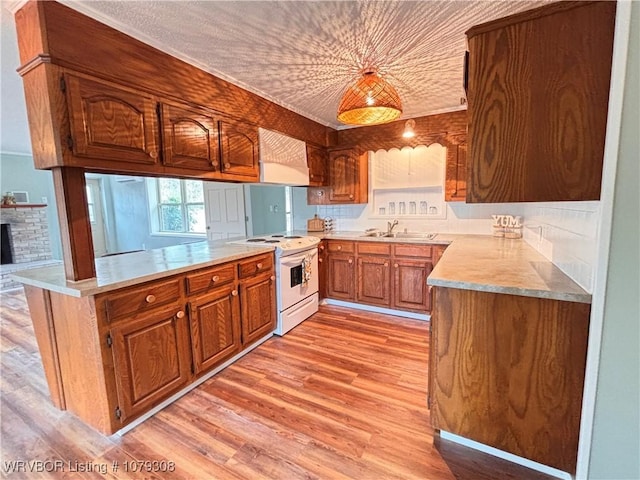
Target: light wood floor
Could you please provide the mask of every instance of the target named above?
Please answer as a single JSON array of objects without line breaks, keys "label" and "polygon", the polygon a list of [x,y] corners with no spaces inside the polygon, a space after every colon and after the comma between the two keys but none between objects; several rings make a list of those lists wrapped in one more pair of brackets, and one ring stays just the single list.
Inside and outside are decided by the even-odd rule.
[{"label": "light wood floor", "polygon": [[[284,337],[272,339],[124,436],[106,437],[90,429],[69,413],[58,411],[51,404],[22,290],[1,294],[1,476],[8,478],[106,478],[98,469],[106,468],[107,478],[282,479],[494,479],[547,479],[552,478],[443,440],[434,440],[425,399],[428,355],[428,323],[328,306]],[[66,472],[7,474],[7,461],[62,460]],[[162,460],[175,462],[175,472],[126,473],[124,461]],[[69,470],[77,464],[93,467],[93,472],[72,475]]]}]

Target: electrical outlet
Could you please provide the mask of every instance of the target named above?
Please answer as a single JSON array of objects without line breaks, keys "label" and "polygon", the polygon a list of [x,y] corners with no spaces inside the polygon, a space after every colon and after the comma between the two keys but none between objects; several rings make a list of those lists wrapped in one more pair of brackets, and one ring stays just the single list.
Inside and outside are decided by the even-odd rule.
[{"label": "electrical outlet", "polygon": [[46,196],[42,196],[41,198],[41,202],[44,204],[48,204],[48,200]]}]

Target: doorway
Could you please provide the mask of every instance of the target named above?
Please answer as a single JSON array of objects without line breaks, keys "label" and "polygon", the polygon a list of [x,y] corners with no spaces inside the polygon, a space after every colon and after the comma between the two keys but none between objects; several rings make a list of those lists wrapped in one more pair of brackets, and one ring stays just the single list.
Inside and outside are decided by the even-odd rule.
[{"label": "doorway", "polygon": [[107,253],[106,239],[104,225],[104,219],[102,199],[102,195],[101,180],[96,178],[86,178],[86,193],[89,217],[90,223],[95,257],[99,257]]},{"label": "doorway", "polygon": [[235,184],[218,182],[204,181],[203,187],[205,203],[207,239],[211,240],[224,239],[246,235],[246,221],[244,197],[244,188],[242,184]]}]

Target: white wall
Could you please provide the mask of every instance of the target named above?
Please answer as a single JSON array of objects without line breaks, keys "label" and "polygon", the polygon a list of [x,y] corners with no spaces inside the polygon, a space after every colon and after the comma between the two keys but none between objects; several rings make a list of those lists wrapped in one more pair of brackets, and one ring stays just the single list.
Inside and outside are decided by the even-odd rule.
[{"label": "white wall", "polygon": [[636,480],[640,478],[640,274],[640,201],[638,190],[640,179],[639,159],[640,105],[640,3],[631,2],[631,26],[619,148],[614,197],[612,230],[605,299],[602,338],[589,471],[589,479]]},{"label": "white wall", "polygon": [[[505,214],[522,216],[525,227],[523,231],[525,240],[550,260],[589,293],[593,291],[593,273],[595,268],[600,216],[600,201],[586,202],[513,203],[493,204],[467,204],[463,202],[446,203],[446,218],[440,219],[420,218],[412,219],[408,216],[397,216],[399,223],[396,231],[430,232],[492,235],[492,214]],[[387,229],[388,218],[383,219],[375,215],[372,200],[373,196],[370,189],[368,204],[350,205],[318,206],[316,210],[321,218],[333,217],[335,230],[364,232],[368,228]],[[299,224],[299,219],[295,218],[294,224]],[[309,212],[304,212],[310,217]]]}]

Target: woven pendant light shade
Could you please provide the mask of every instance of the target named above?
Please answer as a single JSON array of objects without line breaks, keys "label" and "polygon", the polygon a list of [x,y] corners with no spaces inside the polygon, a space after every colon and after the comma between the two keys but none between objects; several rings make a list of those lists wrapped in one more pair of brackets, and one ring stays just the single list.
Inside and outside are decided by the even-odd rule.
[{"label": "woven pendant light shade", "polygon": [[373,125],[387,123],[397,119],[402,113],[401,101],[395,88],[372,71],[366,71],[356,84],[347,89],[343,96],[338,109],[337,119],[344,124],[355,125]]}]

